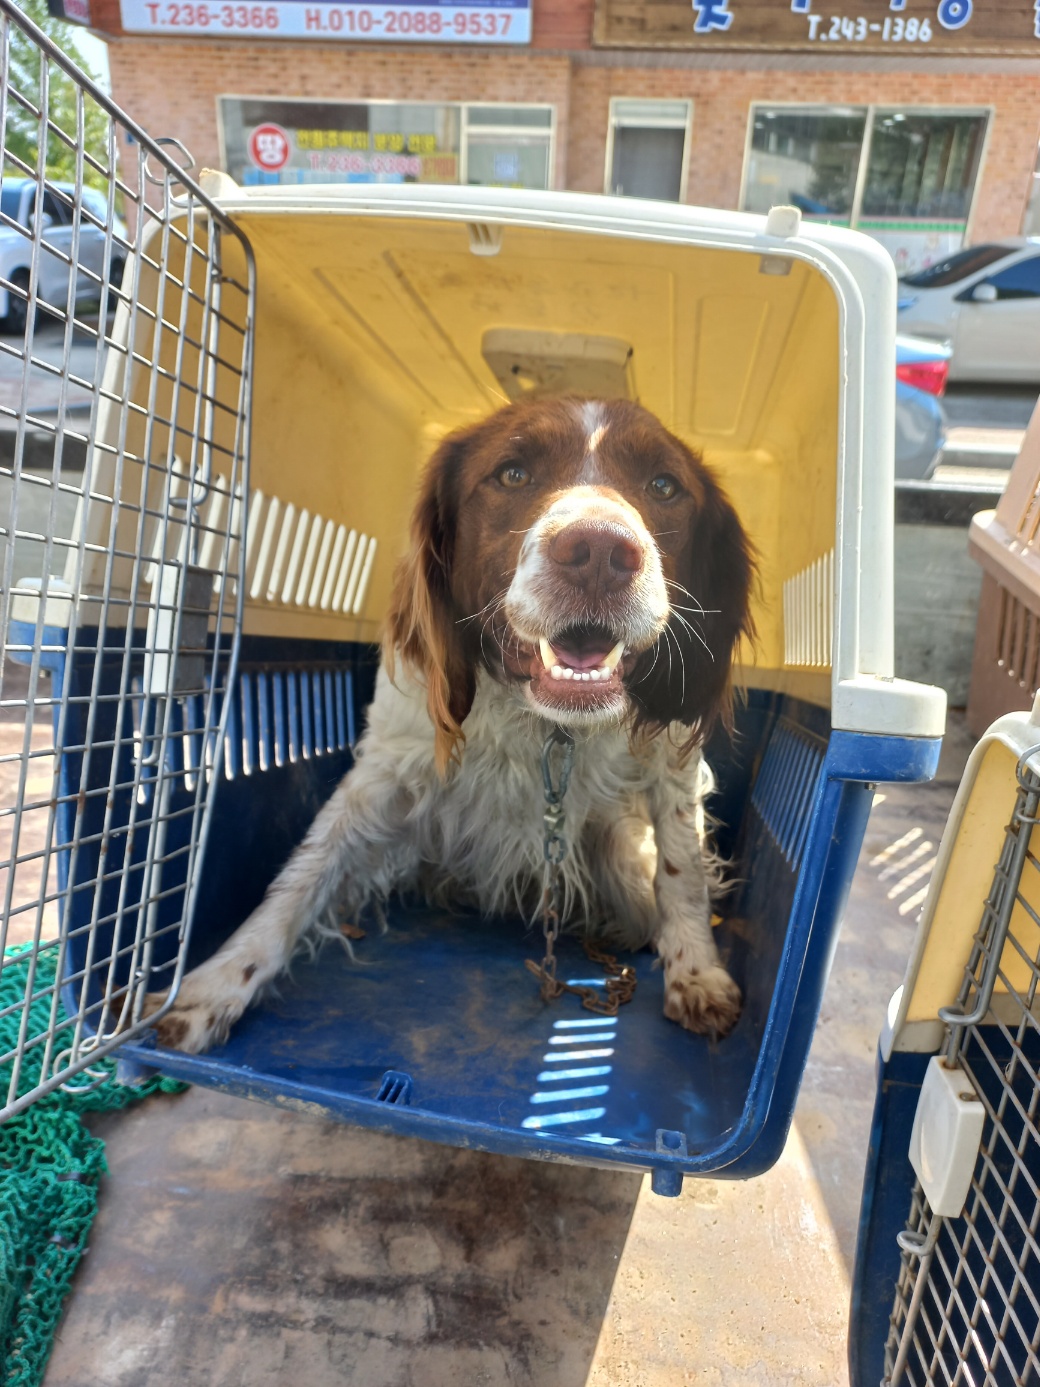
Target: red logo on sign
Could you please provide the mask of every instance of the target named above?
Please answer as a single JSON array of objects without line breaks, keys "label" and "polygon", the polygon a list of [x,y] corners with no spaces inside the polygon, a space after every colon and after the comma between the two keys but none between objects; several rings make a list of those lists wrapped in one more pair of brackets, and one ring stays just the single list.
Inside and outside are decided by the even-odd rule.
[{"label": "red logo on sign", "polygon": [[289,160],[291,151],[289,138],[285,131],[275,124],[263,124],[253,130],[249,139],[249,150],[252,161],[260,168],[266,171],[277,171],[285,166]]}]

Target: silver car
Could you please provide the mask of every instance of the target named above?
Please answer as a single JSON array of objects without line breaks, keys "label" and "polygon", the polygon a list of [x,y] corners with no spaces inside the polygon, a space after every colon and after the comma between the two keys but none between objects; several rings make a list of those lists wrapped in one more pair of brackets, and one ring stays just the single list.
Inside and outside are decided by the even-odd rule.
[{"label": "silver car", "polygon": [[951,344],[950,380],[989,381],[1003,383],[1040,383],[1040,239],[1020,238],[971,246],[900,280],[899,330]]},{"label": "silver car", "polygon": [[[6,333],[22,334],[26,324],[29,273],[37,208],[37,185],[32,179],[4,179],[0,188],[0,313]],[[39,261],[37,296],[41,306],[64,314],[67,308],[74,230],[75,186],[63,183],[47,183],[42,196],[41,254]],[[125,240],[125,229],[116,221],[116,239],[107,246],[103,227],[108,219],[107,199],[101,191],[87,187],[82,189],[77,254],[76,301],[96,298],[106,268],[118,284],[126,253],[119,239]],[[108,253],[110,266],[104,263]]]}]

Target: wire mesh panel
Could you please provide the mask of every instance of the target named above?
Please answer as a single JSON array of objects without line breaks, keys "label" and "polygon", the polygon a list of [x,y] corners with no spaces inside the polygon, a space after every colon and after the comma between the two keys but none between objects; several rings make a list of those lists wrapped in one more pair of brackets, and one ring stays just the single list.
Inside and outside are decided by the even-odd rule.
[{"label": "wire mesh panel", "polygon": [[914,1191],[907,1228],[899,1238],[903,1253],[885,1358],[886,1387],[920,1387],[924,1384],[961,1384],[965,1387],[1013,1387],[1040,1382],[1040,1021],[1036,1011],[1040,966],[1040,868],[1034,829],[1040,804],[1040,779],[1020,765],[1020,790],[955,1010],[973,1024],[952,1023],[946,1047],[947,1062],[959,1062],[986,1111],[983,1136],[964,1212],[958,1219],[934,1216],[918,1182]]},{"label": "wire mesh panel", "polygon": [[[131,122],[7,0],[0,0],[0,574],[0,891],[4,968],[14,947],[30,957],[17,1047],[0,1058],[12,1074],[0,1098],[0,1118],[27,1105],[34,1094],[69,1081],[141,1026],[144,995],[178,978],[209,803],[221,762],[242,603],[253,273],[249,246],[164,150]],[[49,953],[57,964],[57,985],[38,982],[37,961]]]}]

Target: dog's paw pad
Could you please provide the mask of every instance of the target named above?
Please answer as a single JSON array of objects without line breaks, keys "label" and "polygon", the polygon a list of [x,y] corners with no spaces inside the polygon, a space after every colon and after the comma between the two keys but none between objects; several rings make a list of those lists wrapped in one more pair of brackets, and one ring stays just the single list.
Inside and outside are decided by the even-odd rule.
[{"label": "dog's paw pad", "polygon": [[[244,1007],[235,1000],[224,999],[211,1005],[204,1000],[191,998],[190,980],[186,980],[172,1008],[154,1023],[157,1040],[162,1047],[192,1054],[200,1053],[225,1040],[233,1023],[241,1014]],[[150,995],[146,1000],[143,1013],[147,1017],[153,1015],[165,1004],[167,993]]]},{"label": "dog's paw pad", "polygon": [[742,996],[739,988],[723,968],[716,966],[696,972],[674,972],[666,975],[664,1015],[692,1032],[720,1037],[727,1035],[734,1027],[739,1019],[742,1007]]}]

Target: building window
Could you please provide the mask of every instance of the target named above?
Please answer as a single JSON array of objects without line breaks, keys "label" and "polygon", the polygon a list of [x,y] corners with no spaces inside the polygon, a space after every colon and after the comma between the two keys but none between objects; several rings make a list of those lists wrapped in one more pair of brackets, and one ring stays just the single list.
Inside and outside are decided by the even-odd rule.
[{"label": "building window", "polygon": [[221,97],[219,103],[223,166],[240,185],[346,183],[438,183],[549,188],[552,180],[555,129],[552,106],[445,103],[347,102]]},{"label": "building window", "polygon": [[464,181],[470,185],[546,189],[550,187],[553,162],[552,138],[553,132],[552,108],[543,106],[482,106],[464,106],[465,136],[464,142],[465,160]]},{"label": "building window", "polygon": [[685,200],[687,152],[692,118],[692,103],[687,101],[658,101],[615,98],[611,100],[606,166],[605,191],[610,194],[675,201]]},{"label": "building window", "polygon": [[875,110],[873,120],[861,214],[865,218],[967,221],[981,158],[986,125],[986,116]]},{"label": "building window", "polygon": [[888,247],[900,272],[918,271],[958,250],[964,241],[981,163],[988,121],[987,111],[922,110],[881,107],[822,107],[754,106],[751,113],[742,202],[743,210],[764,213],[779,202],[798,206],[807,218],[865,230]]},{"label": "building window", "polygon": [[837,109],[757,108],[753,111],[743,210],[765,214],[776,204],[795,205],[808,217],[842,225],[850,224],[866,123],[866,109]]}]

